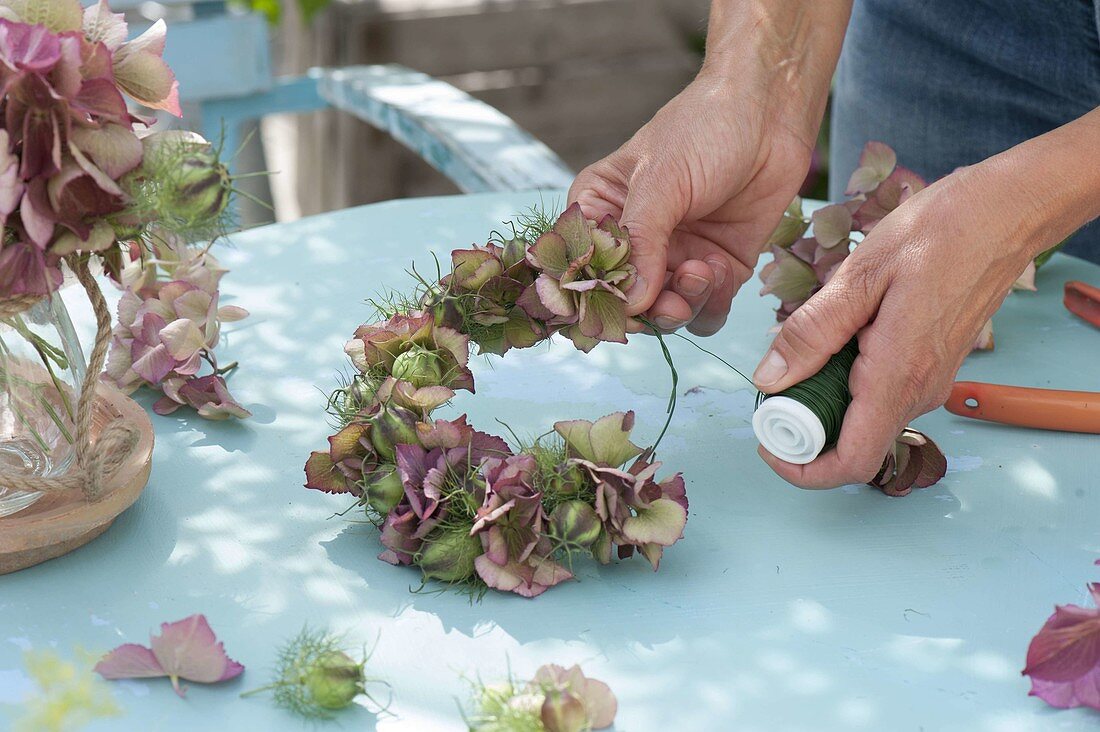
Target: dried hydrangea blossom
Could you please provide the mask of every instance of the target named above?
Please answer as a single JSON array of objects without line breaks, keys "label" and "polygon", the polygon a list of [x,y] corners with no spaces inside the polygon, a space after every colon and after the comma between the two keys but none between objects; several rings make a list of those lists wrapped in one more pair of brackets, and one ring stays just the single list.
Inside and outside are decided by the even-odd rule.
[{"label": "dried hydrangea blossom", "polygon": [[107,680],[169,677],[178,696],[184,697],[188,687],[180,685],[180,679],[200,683],[217,683],[237,677],[244,671],[244,666],[228,657],[221,642],[217,640],[204,615],[197,614],[172,623],[161,623],[161,634],[150,636],[150,647],[129,643],[121,645],[104,656],[93,669]]},{"label": "dried hydrangea blossom", "polygon": [[523,292],[534,283],[536,273],[527,262],[525,241],[514,237],[500,245],[490,242],[484,246],[452,251],[452,273],[439,282],[443,292],[434,305],[448,320],[441,321],[469,334],[471,341],[479,346],[479,352],[503,355],[510,349],[530,347],[548,338],[550,334],[546,324],[531,317],[517,302]]},{"label": "dried hydrangea blossom", "polygon": [[380,381],[389,376],[408,382],[417,388],[425,386],[442,386],[457,390],[474,391],[473,377],[467,366],[469,355],[469,337],[451,328],[437,324],[434,314],[427,311],[415,311],[410,313],[395,315],[384,322],[360,326],[345,347],[345,351],[355,366],[363,373]]},{"label": "dried hydrangea blossom", "polygon": [[[537,211],[523,219],[509,240],[498,235],[486,245],[452,251],[450,273],[433,283],[412,270],[420,289],[408,298],[394,293],[375,303],[381,320],[359,328],[345,349],[357,372],[330,397],[329,410],[339,427],[327,450],[313,452],[306,464],[306,488],[354,496],[380,531],[382,561],[419,567],[424,577],[479,594],[490,588],[531,597],[573,577],[571,562],[574,554],[595,555],[607,563],[613,543],[625,559],[637,548],[657,567],[663,548],[681,537],[687,509],[682,479],[653,480],[659,465],[637,460],[629,470],[623,466],[642,451],[628,441],[633,414],[618,413],[596,422],[560,423],[563,440],[550,446],[538,442],[513,451],[504,440],[474,430],[463,416],[451,421],[432,419],[432,412],[462,389],[474,390],[468,364],[470,343],[476,343],[484,354],[529,346],[561,331],[584,351],[603,340],[625,341],[625,294],[635,279],[627,233],[609,218],[597,224],[572,207],[554,221]],[[571,440],[579,446],[570,455],[566,443]]]},{"label": "dried hydrangea blossom", "polygon": [[[140,248],[133,252],[131,261],[120,270],[120,278],[124,291],[119,302],[105,376],[127,394],[145,385],[163,392],[165,396],[153,407],[159,414],[170,414],[180,406],[189,406],[208,419],[245,418],[251,414],[231,397],[223,374],[235,367],[218,368],[214,351],[220,339],[222,323],[238,321],[249,314],[241,307],[219,305],[219,282],[225,271],[205,248],[192,247],[172,239],[161,239],[149,257]],[[209,367],[210,374],[199,374],[204,367]]]},{"label": "dried hydrangea blossom", "polygon": [[538,669],[533,679],[525,683],[513,680],[491,685],[475,684],[474,710],[466,718],[467,726],[474,732],[582,732],[609,728],[613,723],[617,712],[617,700],[607,683],[587,677],[577,664],[567,669],[555,664],[547,664]]},{"label": "dried hydrangea blossom", "polygon": [[1100,711],[1100,583],[1090,583],[1087,588],[1095,607],[1087,608],[1074,605],[1059,605],[1029,645],[1025,667],[1021,673],[1030,677],[1032,684],[1031,695],[1038,696],[1052,706],[1062,708],[1086,706]]},{"label": "dried hydrangea blossom", "polygon": [[38,2],[8,2],[0,7],[0,84],[4,89],[5,132],[0,137],[0,220],[5,230],[0,246],[0,297],[46,295],[61,285],[60,257],[77,252],[100,253],[113,246],[116,238],[109,219],[125,211],[129,202],[120,181],[142,163],[143,147],[133,128],[141,120],[129,113],[123,93],[146,106],[180,114],[174,76],[163,60],[165,25],[160,21],[139,37],[126,43],[127,29],[121,14],[110,13],[105,1],[83,10],[78,0],[42,0]]},{"label": "dried hydrangea blossom", "polygon": [[626,343],[626,293],[636,281],[636,269],[629,262],[630,248],[628,232],[608,216],[598,223],[585,218],[578,204],[573,204],[555,221],[551,230],[541,235],[527,253],[527,261],[540,273],[532,287],[528,287],[518,302],[531,317],[548,324],[571,340],[578,349],[588,352],[601,341]]},{"label": "dried hydrangea blossom", "polygon": [[[643,450],[628,440],[635,420],[633,412],[618,412],[595,421],[577,420],[556,423],[555,430],[564,439],[570,461],[584,470],[595,488],[595,512],[602,523],[602,529],[592,548],[593,556],[603,563],[611,561],[612,547],[616,545],[619,558],[629,558],[637,548],[657,570],[664,548],[680,540],[687,521],[688,503],[682,477],[678,474],[659,482],[654,478],[662,463],[646,461]],[[633,459],[633,464],[624,470],[625,463]]]},{"label": "dried hydrangea blossom", "polygon": [[947,467],[946,458],[935,442],[919,431],[906,427],[897,438],[893,449],[886,457],[878,475],[868,484],[881,490],[887,495],[901,497],[909,494],[914,487],[923,488],[936,484],[946,473]]}]

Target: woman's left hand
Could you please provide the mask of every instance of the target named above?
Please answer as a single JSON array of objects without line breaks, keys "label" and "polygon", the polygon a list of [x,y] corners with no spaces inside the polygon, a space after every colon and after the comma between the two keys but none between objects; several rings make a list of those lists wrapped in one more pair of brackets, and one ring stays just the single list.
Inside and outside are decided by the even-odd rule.
[{"label": "woman's left hand", "polygon": [[1020,191],[1000,157],[961,169],[919,192],[877,224],[825,286],[786,320],[753,377],[762,392],[778,392],[814,374],[856,334],[860,351],[850,374],[851,401],[837,445],[807,465],[786,464],[760,447],[761,457],[784,479],[804,488],[825,488],[869,481],[875,476],[898,434],[912,420],[944,403],[954,378],[983,325],[994,313],[1031,258],[1066,235],[1044,218],[1033,191]]}]

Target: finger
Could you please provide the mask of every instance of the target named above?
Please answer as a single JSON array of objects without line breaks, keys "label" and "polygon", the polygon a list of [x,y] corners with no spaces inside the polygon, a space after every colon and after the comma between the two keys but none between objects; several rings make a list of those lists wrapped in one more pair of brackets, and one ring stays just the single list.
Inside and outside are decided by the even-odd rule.
[{"label": "finger", "polygon": [[646,314],[647,319],[655,325],[660,332],[669,333],[682,327],[692,319],[692,308],[683,297],[672,290],[663,290],[659,294],[653,306]]},{"label": "finger", "polygon": [[872,320],[888,284],[885,274],[870,257],[859,257],[858,251],[846,260],[840,269],[824,287],[801,306],[783,323],[771,346],[754,373],[753,381],[760,390],[769,393],[780,391],[813,375],[863,327]]},{"label": "finger", "polygon": [[626,183],[634,166],[634,158],[624,147],[617,150],[606,157],[584,168],[576,177],[571,185],[567,195],[566,207],[574,203],[579,203],[589,218],[601,218],[608,213],[618,220],[621,216],[627,188]]},{"label": "finger", "polygon": [[684,216],[686,210],[675,193],[676,184],[669,181],[660,169],[639,166],[630,178],[620,224],[629,230],[631,249],[631,261],[638,270],[637,282],[627,294],[629,300],[627,310],[628,315],[635,315],[653,308],[662,292],[662,283],[666,270],[669,239],[674,228]]},{"label": "finger", "polygon": [[724,325],[727,319],[733,297],[745,281],[740,277],[742,267],[732,266],[731,257],[723,254],[711,254],[704,260],[713,273],[713,287],[707,300],[689,326],[690,333],[701,336],[709,336],[719,331]]},{"label": "finger", "polygon": [[[690,260],[681,264],[672,275],[666,287],[678,295],[686,302],[690,309],[690,317],[687,323],[691,323],[705,305],[712,291],[714,274],[709,265],[704,262],[696,260]],[[650,311],[654,318],[664,315],[663,311],[654,308]]]}]

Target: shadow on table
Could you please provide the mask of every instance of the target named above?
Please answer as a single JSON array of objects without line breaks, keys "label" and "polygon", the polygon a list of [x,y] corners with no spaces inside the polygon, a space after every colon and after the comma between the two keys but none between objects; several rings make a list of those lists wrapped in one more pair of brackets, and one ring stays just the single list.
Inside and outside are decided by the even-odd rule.
[{"label": "shadow on table", "polygon": [[[641,557],[602,567],[594,563],[580,562],[575,569],[577,578],[556,587],[534,600],[509,593],[489,592],[480,600],[434,582],[420,588],[420,571],[411,567],[394,567],[375,558],[381,550],[376,529],[367,523],[350,525],[333,539],[321,543],[332,563],[363,577],[369,583],[371,596],[380,612],[396,618],[410,612],[427,613],[437,618],[446,632],[455,631],[474,638],[491,626],[498,627],[520,643],[550,640],[581,641],[606,647],[634,644],[649,647],[667,642],[676,636],[675,627],[652,622],[651,614],[640,607],[667,604],[666,597],[684,594],[652,587],[655,580],[664,579],[663,585],[685,576],[674,571],[656,576]],[[604,611],[595,609],[618,605],[611,623]],[[629,599],[635,595],[639,607],[631,608]]]}]

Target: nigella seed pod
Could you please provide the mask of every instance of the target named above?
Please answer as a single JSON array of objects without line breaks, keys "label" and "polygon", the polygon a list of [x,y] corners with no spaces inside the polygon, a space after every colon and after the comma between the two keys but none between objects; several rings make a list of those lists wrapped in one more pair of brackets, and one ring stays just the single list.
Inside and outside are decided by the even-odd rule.
[{"label": "nigella seed pod", "polygon": [[231,185],[228,170],[212,153],[193,151],[182,158],[179,162],[178,174],[170,180],[175,190],[168,191],[167,201],[171,210],[183,219],[194,220],[214,220],[222,214],[227,206]]},{"label": "nigella seed pod", "polygon": [[227,207],[232,187],[229,171],[210,144],[197,134],[178,130],[169,130],[151,134],[142,139],[143,159],[141,171],[134,182],[138,185],[132,192],[139,198],[148,198],[152,210],[144,210],[144,215],[157,219],[184,222],[189,226],[210,224],[219,220]]},{"label": "nigella seed pod", "polygon": [[407,381],[417,388],[442,384],[443,374],[439,357],[434,353],[428,350],[420,348],[414,348],[397,355],[391,370],[391,374],[395,379]]},{"label": "nigella seed pod", "polygon": [[407,409],[393,405],[381,406],[379,411],[371,420],[370,440],[377,453],[383,460],[391,463],[396,461],[396,446],[400,444],[418,444],[416,429],[417,418],[414,413]]},{"label": "nigella seed pod", "polygon": [[404,489],[400,477],[394,468],[379,477],[372,476],[366,488],[366,495],[369,506],[380,515],[386,515],[397,505],[404,494]]},{"label": "nigella seed pod", "polygon": [[601,523],[598,516],[592,507],[584,501],[578,500],[571,500],[556,507],[550,517],[550,521],[554,536],[566,543],[584,548],[590,547],[598,538],[601,528]]},{"label": "nigella seed pod", "polygon": [[365,678],[362,664],[357,663],[348,655],[339,651],[330,651],[321,655],[308,670],[305,680],[306,686],[314,703],[325,709],[335,710],[347,707],[355,697],[364,691]]},{"label": "nigella seed pod", "polygon": [[475,559],[483,552],[480,537],[470,535],[468,530],[459,528],[445,531],[437,538],[427,543],[419,556],[417,563],[426,578],[439,580],[445,582],[460,582],[472,576],[475,570]]}]

